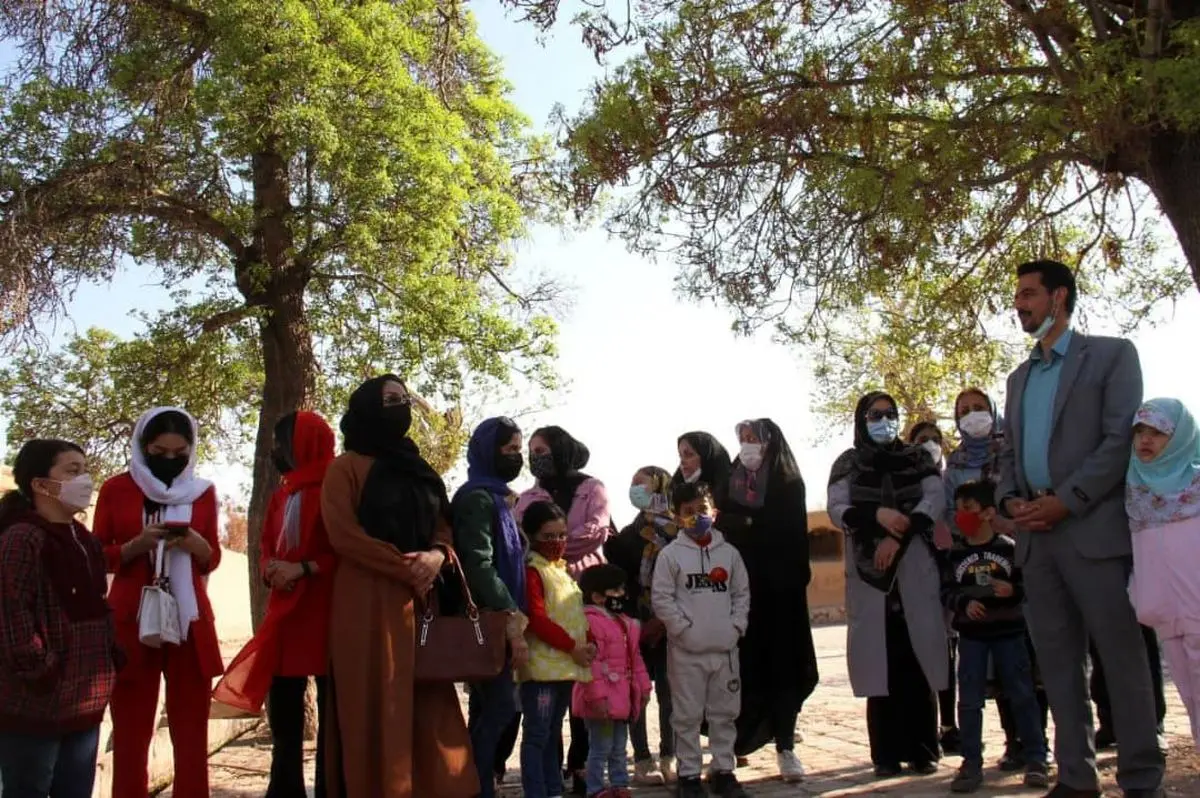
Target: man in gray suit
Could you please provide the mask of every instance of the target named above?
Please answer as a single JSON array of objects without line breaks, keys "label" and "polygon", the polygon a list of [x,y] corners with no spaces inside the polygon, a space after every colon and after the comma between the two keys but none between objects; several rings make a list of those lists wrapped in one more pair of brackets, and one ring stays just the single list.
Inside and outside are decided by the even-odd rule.
[{"label": "man in gray suit", "polygon": [[1027,618],[1055,723],[1058,781],[1046,798],[1088,798],[1100,796],[1087,677],[1088,643],[1092,639],[1108,676],[1118,748],[1118,782],[1129,798],[1162,796],[1164,757],[1158,745],[1153,694],[1145,646],[1125,588],[1131,566],[1130,532],[1124,508],[1123,483],[1132,448],[1132,419],[1142,400],[1142,377],[1136,348],[1128,340],[1084,335],[1069,329],[1077,295],[1074,275],[1062,262],[1036,261],[1019,266],[1015,304],[1022,327],[1038,341],[1030,356],[1008,379],[1004,447],[1000,458],[1002,508],[1018,523],[1017,557],[1024,573],[1028,605]]}]

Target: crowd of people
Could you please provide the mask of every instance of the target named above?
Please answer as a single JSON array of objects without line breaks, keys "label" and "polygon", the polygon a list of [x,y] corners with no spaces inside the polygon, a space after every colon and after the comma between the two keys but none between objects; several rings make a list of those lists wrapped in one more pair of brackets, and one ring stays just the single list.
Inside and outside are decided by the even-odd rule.
[{"label": "crowd of people", "polygon": [[[14,461],[15,489],[0,500],[0,774],[5,798],[91,796],[102,715],[111,705],[114,796],[145,798],[160,680],[164,678],[178,798],[208,798],[207,731],[211,699],[255,715],[267,705],[274,750],[267,798],[303,797],[304,691],[314,678],[318,695],[317,798],[492,797],[519,738],[523,795],[624,798],[633,784],[672,784],[682,798],[746,796],[735,772],[749,754],[773,744],[780,778],[793,783],[806,775],[795,747],[798,717],[819,681],[806,595],[810,579],[805,482],[781,428],[767,418],[739,422],[735,458],[708,432],[680,435],[676,470],[646,465],[629,479],[634,522],[617,530],[606,483],[585,472],[590,450],[559,426],[524,432],[508,417],[488,418],[470,436],[467,480],[452,496],[409,436],[413,399],[401,378],[386,373],[361,384],[340,421],[344,452],[336,456],[334,431],[320,415],[300,410],[277,420],[272,459],[283,479],[266,512],[259,563],[269,598],[265,621],[227,668],[223,668],[206,581],[221,559],[215,489],[195,474],[199,429],[179,407],[150,409],[134,425],[128,470],[101,485],[90,533],[77,519],[94,495],[85,451],[52,437],[25,442]],[[879,778],[934,773],[943,754],[962,756],[951,790],[974,793],[984,782],[982,727],[986,699],[993,696],[1007,743],[998,767],[1023,771],[1026,785],[1051,788],[1047,715],[1055,716],[1053,798],[1100,796],[1095,750],[1118,744],[1118,782],[1129,798],[1163,795],[1161,647],[1200,741],[1200,431],[1182,402],[1143,400],[1137,351],[1125,340],[1084,335],[1069,326],[1078,294],[1071,270],[1052,260],[1019,267],[1016,313],[1037,344],[1008,381],[1005,413],[980,389],[968,388],[949,409],[958,443],[950,450],[935,421],[917,420],[905,434],[896,401],[884,392],[867,393],[855,409],[853,446],[836,460],[828,480],[828,514],[845,533],[848,670],[855,695],[864,697],[872,763]],[[488,678],[469,682],[466,719],[453,681],[417,674],[433,605],[453,602],[457,573],[479,633],[481,612],[501,619],[506,656]],[[170,595],[171,619],[179,641],[147,637],[145,606],[160,590]],[[536,485],[517,496],[510,487],[526,465]],[[660,739],[650,741],[646,714],[653,695]]]}]

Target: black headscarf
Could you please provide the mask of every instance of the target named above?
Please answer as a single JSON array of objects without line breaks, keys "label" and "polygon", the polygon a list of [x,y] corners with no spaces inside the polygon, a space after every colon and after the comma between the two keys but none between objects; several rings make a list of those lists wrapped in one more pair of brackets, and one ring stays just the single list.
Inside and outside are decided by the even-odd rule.
[{"label": "black headscarf", "polygon": [[386,382],[404,383],[396,375],[386,374],[367,380],[353,392],[340,424],[346,450],[375,458],[362,490],[357,519],[370,536],[393,545],[402,552],[429,550],[439,518],[448,518],[449,503],[442,478],[421,455],[418,447],[408,435],[407,427],[388,422],[383,404],[383,389]]},{"label": "black headscarf", "polygon": [[905,443],[899,438],[887,444],[876,443],[870,436],[868,430],[867,413],[872,404],[884,398],[897,408],[895,400],[886,392],[871,392],[861,397],[855,409],[854,426],[854,446],[836,459],[830,475],[830,485],[848,477],[868,472],[887,472],[897,477],[910,478],[917,481],[926,476],[938,476],[937,468],[929,454],[922,447]]},{"label": "black headscarf", "polygon": [[590,452],[586,446],[574,438],[562,428],[557,426],[548,426],[537,429],[531,436],[541,438],[549,446],[555,473],[552,477],[538,478],[538,485],[549,493],[554,501],[564,513],[569,513],[578,487],[591,477],[580,470],[586,466],[590,459]]},{"label": "black headscarf", "polygon": [[[692,431],[684,434],[677,439],[677,443],[686,441],[700,457],[700,481],[708,485],[718,507],[725,501],[732,467],[731,459],[726,449],[713,435],[700,431]],[[672,487],[685,481],[681,469],[678,467],[672,478]]]}]

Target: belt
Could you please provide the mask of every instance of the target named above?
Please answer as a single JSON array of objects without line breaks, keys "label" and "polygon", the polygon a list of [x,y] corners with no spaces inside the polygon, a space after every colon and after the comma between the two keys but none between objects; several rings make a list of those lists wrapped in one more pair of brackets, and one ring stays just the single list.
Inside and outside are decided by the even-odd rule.
[{"label": "belt", "polygon": [[1044,490],[1032,491],[1028,493],[1026,498],[1031,501],[1045,497],[1056,495],[1054,489],[1046,489]]}]

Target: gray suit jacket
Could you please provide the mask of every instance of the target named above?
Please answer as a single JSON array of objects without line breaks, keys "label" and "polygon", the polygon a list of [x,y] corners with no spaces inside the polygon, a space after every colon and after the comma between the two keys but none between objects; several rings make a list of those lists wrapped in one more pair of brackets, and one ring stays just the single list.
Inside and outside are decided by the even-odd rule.
[{"label": "gray suit jacket", "polygon": [[[1025,562],[1031,535],[1068,534],[1082,556],[1095,559],[1131,555],[1130,532],[1124,506],[1124,480],[1132,450],[1132,420],[1142,401],[1143,382],[1137,350],[1130,340],[1087,336],[1074,331],[1063,365],[1056,394],[1049,451],[1050,472],[1055,493],[1071,512],[1068,517],[1049,532],[1021,532],[1017,535],[1018,561]],[[1003,448],[1000,455],[1001,480],[998,497],[1030,496],[1023,465],[1023,398],[1031,363],[1027,359],[1008,378]]]}]

